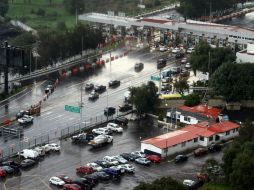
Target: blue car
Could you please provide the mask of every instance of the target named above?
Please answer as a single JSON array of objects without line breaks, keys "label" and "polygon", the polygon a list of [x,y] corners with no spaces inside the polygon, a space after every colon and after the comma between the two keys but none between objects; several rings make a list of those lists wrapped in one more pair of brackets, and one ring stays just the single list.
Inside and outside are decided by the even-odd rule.
[{"label": "blue car", "polygon": [[111,178],[116,179],[120,178],[120,174],[121,176],[120,171],[117,170],[112,168],[106,168],[102,170],[104,171],[102,172],[104,172],[111,176]]}]

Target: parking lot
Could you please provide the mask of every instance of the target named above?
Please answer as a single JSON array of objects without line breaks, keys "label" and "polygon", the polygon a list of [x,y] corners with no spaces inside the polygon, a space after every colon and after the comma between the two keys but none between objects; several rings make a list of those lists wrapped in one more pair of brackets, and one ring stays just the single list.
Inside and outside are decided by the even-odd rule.
[{"label": "parking lot", "polygon": [[[50,185],[48,181],[50,177],[60,174],[65,174],[73,178],[77,177],[75,170],[76,166],[80,165],[84,165],[87,163],[102,159],[105,155],[116,155],[125,152],[129,152],[137,150],[140,150],[140,140],[163,133],[162,129],[158,128],[156,122],[150,119],[147,119],[140,122],[140,125],[136,122],[129,122],[128,126],[124,128],[123,134],[114,134],[114,141],[113,145],[108,145],[104,147],[93,149],[87,145],[77,145],[72,143],[70,139],[60,142],[62,149],[61,153],[53,153],[47,156],[34,167],[22,171],[22,175],[9,177],[1,183],[4,190],[25,189],[35,189],[39,190],[54,189],[58,189],[54,186]],[[131,163],[135,166],[136,170],[135,174],[124,174],[119,181],[109,181],[104,183],[100,183],[93,189],[132,189],[141,182],[149,182],[159,177],[168,175],[180,180],[187,179],[195,179],[195,175],[199,170],[204,162],[209,157],[216,157],[216,159],[220,159],[222,154],[221,153],[209,154],[208,156],[200,158],[191,158],[185,163],[177,165],[166,160],[159,164],[153,164],[149,167],[144,166]]]}]

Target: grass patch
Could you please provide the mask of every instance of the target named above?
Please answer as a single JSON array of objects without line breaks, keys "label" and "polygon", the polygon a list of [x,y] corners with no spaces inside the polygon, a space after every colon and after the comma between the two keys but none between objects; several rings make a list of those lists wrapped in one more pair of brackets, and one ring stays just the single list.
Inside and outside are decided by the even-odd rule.
[{"label": "grass patch", "polygon": [[[16,19],[20,20],[35,29],[56,28],[58,22],[63,22],[65,23],[67,27],[73,27],[75,24],[75,16],[69,14],[65,9],[63,5],[63,0],[54,0],[52,4],[53,5],[49,5],[49,1],[47,0],[31,0],[31,4],[26,4],[25,5],[24,0],[14,0],[12,4],[12,0],[9,0],[9,10],[7,14],[7,16],[11,18],[12,19]],[[40,14],[38,10],[43,10],[45,14]]]},{"label": "grass patch", "polygon": [[204,184],[204,186],[199,189],[201,190],[232,190],[232,189],[229,185],[223,184],[219,184],[208,183]]}]

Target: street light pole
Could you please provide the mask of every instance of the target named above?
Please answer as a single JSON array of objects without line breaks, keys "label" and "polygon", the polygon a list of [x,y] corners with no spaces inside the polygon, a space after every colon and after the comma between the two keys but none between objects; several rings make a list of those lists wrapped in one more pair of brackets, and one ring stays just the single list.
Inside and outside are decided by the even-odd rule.
[{"label": "street light pole", "polygon": [[81,97],[80,102],[81,100],[80,107],[80,122],[82,126],[82,121],[83,120],[82,116],[83,118],[82,114],[83,100],[82,95],[83,97],[83,82],[81,85]]}]

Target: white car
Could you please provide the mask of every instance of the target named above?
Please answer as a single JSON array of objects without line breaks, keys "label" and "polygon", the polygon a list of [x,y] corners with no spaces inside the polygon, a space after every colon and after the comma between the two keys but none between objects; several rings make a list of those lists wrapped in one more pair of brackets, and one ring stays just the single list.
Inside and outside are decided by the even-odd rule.
[{"label": "white car", "polygon": [[186,179],[186,180],[183,181],[183,185],[190,187],[194,185],[195,183],[195,181]]},{"label": "white car", "polygon": [[62,186],[66,183],[64,181],[57,177],[51,177],[49,180],[50,184],[56,185],[58,186]]},{"label": "white car", "polygon": [[146,153],[145,155],[142,151],[133,151],[135,152],[131,152],[131,154],[136,155],[142,158],[145,158],[146,157]]},{"label": "white car", "polygon": [[190,54],[195,51],[195,48],[188,48],[187,51],[188,54]]},{"label": "white car", "polygon": [[18,119],[18,122],[21,124],[33,123],[33,119],[34,119],[32,116],[24,115],[22,118]]},{"label": "white car", "polygon": [[186,69],[190,69],[191,67],[190,63],[186,63],[185,67]]},{"label": "white car", "polygon": [[119,162],[121,164],[126,164],[129,162],[121,156],[119,155],[115,156],[112,157]]},{"label": "white car", "polygon": [[172,52],[172,53],[176,53],[174,54],[179,53],[180,53],[180,48],[177,47],[173,49]]},{"label": "white car", "polygon": [[95,128],[97,129],[93,129],[92,132],[98,135],[107,135],[111,133],[109,129],[107,128]]},{"label": "white car", "polygon": [[108,123],[106,127],[106,128],[110,129],[110,130],[115,132],[122,133],[123,132],[123,128],[118,125],[119,124],[112,123]]},{"label": "white car", "polygon": [[185,64],[187,62],[187,58],[183,58],[181,61],[182,64]]},{"label": "white car", "polygon": [[46,144],[44,147],[44,149],[49,150],[56,151],[60,151],[61,149],[61,148],[58,144],[54,143],[50,143],[52,144]]},{"label": "white car", "polygon": [[160,46],[159,50],[160,52],[164,52],[168,50],[167,49],[165,46]]},{"label": "white car", "polygon": [[97,164],[95,163],[89,163],[86,165],[93,168],[93,170],[98,171],[98,172],[103,170],[103,168]]},{"label": "white car", "polygon": [[114,166],[119,165],[119,162],[114,158],[110,156],[106,156],[102,159],[107,162],[111,165],[116,165]]},{"label": "white car", "polygon": [[135,171],[135,167],[129,164],[124,164],[119,166],[121,166],[121,167],[125,169],[125,171],[129,172],[130,173],[134,173]]}]

